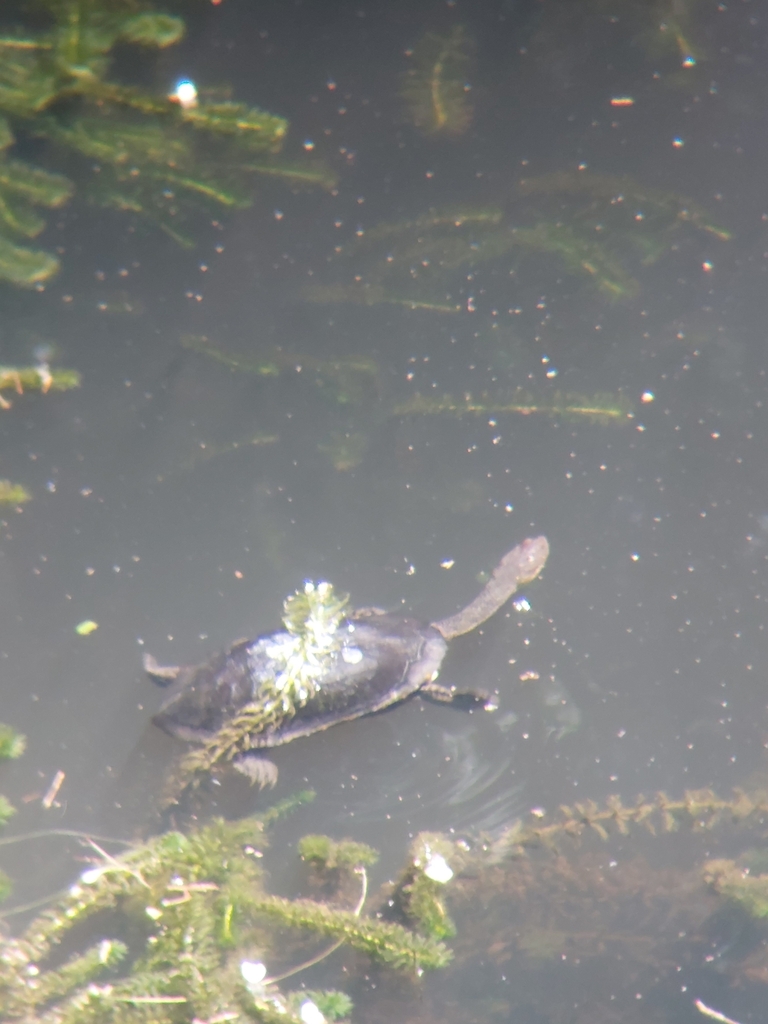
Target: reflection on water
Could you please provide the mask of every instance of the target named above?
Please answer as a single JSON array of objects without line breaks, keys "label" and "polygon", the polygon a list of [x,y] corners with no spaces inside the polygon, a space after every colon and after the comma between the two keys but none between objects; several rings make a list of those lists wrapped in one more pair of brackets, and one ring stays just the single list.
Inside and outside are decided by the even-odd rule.
[{"label": "reflection on water", "polygon": [[513,760],[513,751],[509,750],[503,757],[490,760],[483,755],[477,730],[471,727],[462,731],[445,732],[439,737],[438,746],[425,766],[421,758],[419,774],[414,778],[413,759],[404,758],[399,765],[388,769],[384,790],[376,796],[369,796],[353,811],[356,819],[369,822],[378,822],[389,816],[395,806],[399,815],[406,815],[413,820],[450,822],[450,827],[456,832],[478,832],[491,831],[512,819],[523,808],[522,783],[509,784],[510,770]]},{"label": "reflection on water", "polygon": [[[278,629],[281,600],[308,579],[326,579],[364,605],[440,620],[464,606],[500,553],[534,531],[549,536],[553,556],[528,600],[451,645],[440,682],[493,692],[500,710],[470,714],[416,700],[277,749],[278,785],[269,794],[225,776],[201,785],[198,804],[175,824],[241,819],[310,786],[318,796],[275,828],[270,892],[322,892],[292,851],[307,832],[371,844],[382,856],[369,870],[367,912],[387,906],[382,884],[400,880],[408,927],[424,927],[405,887],[425,873],[407,851],[423,832],[454,844],[447,890],[416,889],[444,906],[457,925],[454,966],[415,982],[341,949],[296,978],[309,989],[341,988],[355,999],[354,1021],[400,1018],[548,1022],[700,1020],[696,999],[742,1023],[761,1016],[767,980],[760,848],[767,732],[764,687],[766,545],[763,82],[756,69],[765,27],[744,5],[624,4],[620,12],[562,2],[354,10],[338,3],[297,11],[234,1],[192,13],[187,41],[138,67],[121,56],[120,80],[151,81],[164,97],[183,72],[197,83],[231,81],[233,94],[289,120],[285,155],[320,160],[339,178],[332,192],[266,176],[249,209],[198,223],[194,250],[182,251],[125,206],[110,214],[78,204],[47,210],[48,231],[15,239],[60,260],[63,271],[40,291],[4,291],[1,479],[23,486],[31,500],[4,505],[0,517],[0,716],[29,737],[25,756],[1,766],[0,789],[17,808],[4,836],[55,827],[131,839],[157,830],[156,801],[177,745],[149,723],[161,697],[141,673],[145,649],[167,664],[193,664],[236,641]],[[94,848],[52,837],[0,848],[19,905],[64,887],[91,865]],[[45,389],[43,367],[81,373],[79,390]],[[12,154],[30,164],[46,156],[18,125]],[[106,153],[69,172],[91,188]],[[13,216],[35,216],[3,183]],[[550,827],[559,827],[524,845],[517,830]],[[174,196],[162,194],[158,215],[168,221]],[[12,367],[33,373],[18,392]],[[108,163],[110,183],[130,166]]]}]

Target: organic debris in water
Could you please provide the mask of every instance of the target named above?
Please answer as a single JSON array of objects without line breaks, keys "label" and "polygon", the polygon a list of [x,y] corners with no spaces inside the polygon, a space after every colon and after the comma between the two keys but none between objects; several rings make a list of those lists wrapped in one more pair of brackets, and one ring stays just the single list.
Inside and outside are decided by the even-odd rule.
[{"label": "organic debris in water", "polygon": [[[315,283],[303,290],[304,299],[315,302],[389,303],[417,309],[455,314],[461,311],[476,312],[476,287],[491,305],[510,300],[509,286],[503,285],[525,260],[541,265],[542,257],[553,258],[574,275],[588,280],[610,301],[628,300],[640,292],[642,270],[679,248],[681,231],[688,227],[726,242],[731,236],[727,229],[715,223],[703,206],[683,196],[649,187],[628,176],[618,177],[582,171],[561,171],[521,180],[497,205],[438,208],[406,220],[378,224],[335,248],[329,262],[336,270],[336,279]],[[489,264],[492,271],[484,285],[467,288],[467,272],[477,273]],[[498,291],[491,288],[494,275],[499,279]]]},{"label": "organic debris in water", "polygon": [[22,485],[6,479],[0,479],[0,504],[6,505],[17,506],[25,503],[30,500],[32,496],[28,490]]}]

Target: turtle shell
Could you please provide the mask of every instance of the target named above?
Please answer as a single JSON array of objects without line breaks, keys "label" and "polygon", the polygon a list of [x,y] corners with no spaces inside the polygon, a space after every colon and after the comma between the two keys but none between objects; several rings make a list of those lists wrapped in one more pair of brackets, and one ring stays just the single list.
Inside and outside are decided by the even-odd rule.
[{"label": "turtle shell", "polygon": [[[339,624],[339,648],[330,656],[327,671],[317,681],[317,691],[289,717],[250,738],[250,748],[274,747],[328,728],[338,723],[375,712],[408,698],[436,676],[447,649],[446,641],[435,627],[407,617],[392,614],[358,613]],[[172,691],[152,720],[165,731],[184,740],[204,740],[216,734],[229,718],[258,698],[261,685],[275,677],[274,655],[291,637],[282,630],[250,641],[242,641],[200,666],[180,669]]]}]

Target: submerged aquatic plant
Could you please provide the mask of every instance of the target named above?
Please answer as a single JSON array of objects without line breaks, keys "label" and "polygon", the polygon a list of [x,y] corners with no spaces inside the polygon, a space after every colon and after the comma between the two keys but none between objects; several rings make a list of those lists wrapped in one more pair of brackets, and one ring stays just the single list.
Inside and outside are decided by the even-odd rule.
[{"label": "submerged aquatic plant", "polygon": [[472,119],[473,109],[468,97],[469,89],[466,79],[475,46],[463,26],[455,26],[450,32],[443,34],[427,32],[410,53],[411,65],[402,77],[401,94],[406,103],[410,119],[415,126],[430,135],[458,136],[467,131]]},{"label": "submerged aquatic plant", "polygon": [[446,905],[447,887],[455,875],[454,867],[464,863],[465,857],[457,851],[456,844],[443,835],[423,832],[417,836],[410,847],[408,861],[388,896],[387,903],[395,917],[406,922],[420,933],[438,940],[453,937],[456,933],[456,927],[448,912]]},{"label": "submerged aquatic plant", "polygon": [[324,441],[318,442],[317,449],[329,459],[334,468],[339,472],[346,472],[354,469],[362,463],[369,446],[369,436],[362,431],[346,431],[334,431]]},{"label": "submerged aquatic plant", "polygon": [[287,352],[279,348],[271,349],[263,356],[226,350],[215,344],[206,336],[184,334],[179,340],[182,346],[234,371],[258,377],[273,378],[283,374],[295,376],[301,371],[302,379],[310,377],[317,388],[337,406],[357,406],[376,399],[379,387],[380,367],[370,356],[356,355],[320,358],[308,352]]},{"label": "submerged aquatic plant", "polygon": [[[594,174],[587,171],[561,171],[521,180],[500,205],[485,207],[466,206],[431,210],[410,220],[380,224],[357,236],[345,247],[336,250],[330,263],[337,268],[337,280],[313,285],[303,291],[305,299],[316,302],[353,302],[367,305],[385,303],[446,313],[474,310],[474,300],[465,287],[467,270],[477,275],[483,266],[489,269],[487,293],[495,273],[504,281],[524,262],[549,257],[576,276],[588,281],[611,301],[631,298],[640,292],[642,271],[673,249],[685,227],[727,241],[731,234],[713,220],[702,206],[685,197],[648,187],[633,178]],[[499,294],[498,301],[505,302],[506,294]]]},{"label": "submerged aquatic plant", "polygon": [[298,842],[297,850],[303,860],[312,863],[325,871],[358,866],[371,866],[378,861],[378,853],[366,844],[355,842],[351,840],[336,841],[327,836],[311,834],[304,837]]},{"label": "submerged aquatic plant", "polygon": [[76,190],[73,180],[11,156],[16,143],[32,138],[48,140],[42,158],[78,172],[86,197],[95,204],[131,213],[158,226],[183,246],[193,244],[184,224],[197,209],[249,206],[248,182],[253,174],[264,173],[327,186],[332,178],[324,167],[286,165],[276,158],[287,132],[288,121],[242,103],[199,95],[191,82],[168,97],[109,80],[111,54],[119,44],[160,49],[176,44],[186,31],[182,18],[155,11],[150,3],[139,0],[38,0],[44,16],[31,31],[12,23],[0,37],[0,278],[21,287],[46,281],[58,271],[58,258],[47,252],[31,248],[25,243],[41,234],[46,224],[34,207],[56,208],[67,202]]},{"label": "submerged aquatic plant", "polygon": [[557,391],[538,398],[524,389],[517,389],[509,398],[485,394],[473,398],[469,393],[459,397],[445,394],[439,398],[417,394],[395,406],[391,412],[397,416],[434,415],[449,415],[460,417],[467,415],[490,415],[511,414],[528,415],[539,414],[568,419],[585,419],[598,423],[623,422],[632,417],[632,407],[624,395],[599,393],[591,396]]},{"label": "submerged aquatic plant", "polygon": [[[248,1020],[308,1024],[307,1001],[327,1019],[348,1015],[352,1004],[344,993],[281,992],[276,983],[306,965],[269,978],[265,963],[285,959],[292,949],[287,929],[335,938],[337,945],[346,944],[392,966],[414,972],[447,964],[451,953],[440,943],[415,935],[402,927],[361,914],[366,890],[364,868],[354,859],[344,858],[343,870],[363,878],[362,895],[351,910],[334,901],[289,900],[267,893],[260,861],[269,823],[296,803],[294,799],[260,816],[232,822],[217,819],[188,835],[170,831],[113,856],[91,839],[87,842],[96,858],[69,890],[29,924],[19,937],[0,939],[0,1019],[35,1024],[106,1024],[138,1019],[164,1024],[208,1020]],[[57,948],[65,944],[69,955],[63,962]]]},{"label": "submerged aquatic plant", "polygon": [[697,831],[710,831],[721,825],[746,821],[754,816],[768,814],[768,792],[758,790],[751,793],[736,787],[730,799],[720,797],[711,789],[687,790],[681,798],[673,799],[660,790],[651,801],[639,796],[634,805],[626,806],[618,795],[609,796],[602,807],[590,799],[571,806],[562,805],[558,816],[553,822],[538,813],[530,822],[518,819],[485,845],[484,854],[491,862],[521,853],[526,847],[541,846],[555,849],[564,838],[577,839],[590,831],[606,841],[612,832],[625,836],[630,835],[630,826],[640,826],[652,835],[673,832],[686,825]]},{"label": "submerged aquatic plant", "polygon": [[[52,369],[45,361],[32,366],[23,367],[17,366],[0,366],[0,410],[8,410],[12,408],[13,403],[3,396],[2,391],[12,390],[21,396],[25,390],[37,390],[44,394],[53,391],[69,390],[80,386],[81,377],[77,371],[65,369]],[[24,486],[6,479],[0,479],[0,504],[18,506],[30,500],[32,496]]]},{"label": "submerged aquatic plant", "polygon": [[61,368],[51,368],[45,361],[31,366],[0,366],[0,409],[11,409],[11,403],[3,397],[2,392],[11,390],[20,395],[26,390],[37,390],[44,394],[50,391],[64,391],[80,387],[81,376],[78,371]]},{"label": "submerged aquatic plant", "polygon": [[0,479],[0,505],[19,506],[31,500],[32,494],[21,484],[15,483],[7,479]]},{"label": "submerged aquatic plant", "polygon": [[[16,759],[21,756],[26,748],[26,737],[7,724],[0,723],[0,760]],[[0,827],[2,827],[15,812],[15,808],[4,795],[0,794]],[[10,881],[4,872],[0,871],[0,901],[4,900],[8,894],[11,886]]]}]

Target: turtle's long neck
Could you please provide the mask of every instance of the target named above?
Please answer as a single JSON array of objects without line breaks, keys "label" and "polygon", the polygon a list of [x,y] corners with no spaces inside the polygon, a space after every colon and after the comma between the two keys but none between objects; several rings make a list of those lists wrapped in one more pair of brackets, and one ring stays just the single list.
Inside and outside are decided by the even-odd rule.
[{"label": "turtle's long neck", "polygon": [[519,586],[537,577],[546,563],[549,552],[549,545],[545,536],[527,539],[507,553],[494,570],[491,578],[478,596],[466,607],[452,616],[434,623],[434,627],[447,639],[470,632],[491,617],[515,592]]}]

